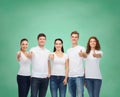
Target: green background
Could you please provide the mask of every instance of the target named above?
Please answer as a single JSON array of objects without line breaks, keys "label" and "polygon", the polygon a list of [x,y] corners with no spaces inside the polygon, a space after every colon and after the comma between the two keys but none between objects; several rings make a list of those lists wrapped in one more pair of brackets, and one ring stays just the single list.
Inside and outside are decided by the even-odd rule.
[{"label": "green background", "polygon": [[[16,59],[16,53],[19,49],[19,41],[23,38],[28,38],[29,42],[29,48],[28,50],[32,47],[37,45],[37,36],[40,32],[44,32],[47,36],[46,47],[52,51],[54,39],[59,37],[63,39],[65,51],[71,46],[70,37],[70,33],[75,30],[76,30],[80,33],[80,37],[79,44],[86,47],[87,41],[90,36],[97,36],[101,44],[102,51],[105,53],[101,61],[100,65],[103,78],[103,82],[101,90],[101,97],[119,97],[120,95],[119,91],[120,91],[119,84],[120,80],[119,73],[120,67],[119,60],[119,52],[120,48],[119,44],[120,40],[119,36],[120,30],[120,4],[119,0],[53,0],[0,0],[0,97],[17,97],[18,93],[17,92],[17,88],[16,77],[19,67],[18,63]],[[87,91],[85,88],[85,97],[89,97]],[[50,97],[50,93],[48,89],[47,97]],[[69,95],[68,91],[66,95]]]}]

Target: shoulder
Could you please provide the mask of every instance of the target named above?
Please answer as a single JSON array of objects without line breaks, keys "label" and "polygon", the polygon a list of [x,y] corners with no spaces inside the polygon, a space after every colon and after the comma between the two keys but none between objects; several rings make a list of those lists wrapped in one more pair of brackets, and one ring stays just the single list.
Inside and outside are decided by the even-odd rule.
[{"label": "shoulder", "polygon": [[30,50],[30,51],[34,51],[38,49],[38,46],[34,47],[33,46]]},{"label": "shoulder", "polygon": [[85,47],[84,46],[80,46],[79,44],[78,48],[85,49]]},{"label": "shoulder", "polygon": [[67,49],[67,54],[70,50],[71,51],[72,48],[68,48],[70,49]]},{"label": "shoulder", "polygon": [[50,53],[50,49],[49,51],[46,47],[45,50],[45,51],[49,53]]},{"label": "shoulder", "polygon": [[84,51],[86,50],[84,46],[80,46],[79,44],[78,49]]},{"label": "shoulder", "polygon": [[69,58],[68,57],[68,56],[65,52],[64,55],[65,59]]}]

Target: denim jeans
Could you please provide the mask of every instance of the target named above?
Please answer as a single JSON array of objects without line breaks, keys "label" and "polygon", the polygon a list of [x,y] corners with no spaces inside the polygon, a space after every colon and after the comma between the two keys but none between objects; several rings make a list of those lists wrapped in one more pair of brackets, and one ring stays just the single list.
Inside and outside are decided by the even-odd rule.
[{"label": "denim jeans", "polygon": [[58,97],[58,93],[57,95],[59,89],[59,97],[66,97],[66,91],[67,85],[64,85],[63,81],[64,81],[65,76],[51,76],[50,79],[50,85],[51,97]]},{"label": "denim jeans", "polygon": [[17,75],[17,79],[18,89],[18,94],[19,96],[17,97],[27,97],[29,91],[30,85],[30,76],[27,76]]},{"label": "denim jeans", "polygon": [[32,77],[31,82],[31,97],[45,97],[46,95],[47,90],[48,86],[49,78],[38,78]]},{"label": "denim jeans", "polygon": [[77,94],[77,97],[84,97],[84,77],[69,77],[68,84],[69,89],[70,97],[76,97]]},{"label": "denim jeans", "polygon": [[88,91],[89,97],[99,97],[101,85],[102,85],[102,80],[100,79],[86,79],[86,87]]}]

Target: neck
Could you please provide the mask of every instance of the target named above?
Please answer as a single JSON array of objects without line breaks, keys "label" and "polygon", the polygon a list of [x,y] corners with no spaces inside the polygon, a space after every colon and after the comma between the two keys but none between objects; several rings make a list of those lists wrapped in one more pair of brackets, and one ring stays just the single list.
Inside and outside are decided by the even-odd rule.
[{"label": "neck", "polygon": [[60,57],[64,56],[63,55],[63,52],[61,50],[57,50],[56,52],[55,50],[56,55]]},{"label": "neck", "polygon": [[58,53],[62,53],[62,51],[61,50],[57,50],[54,52]]},{"label": "neck", "polygon": [[94,46],[93,48],[92,46],[91,50],[95,50]]},{"label": "neck", "polygon": [[43,49],[45,47],[43,45],[39,45],[39,47]]},{"label": "neck", "polygon": [[27,51],[25,50],[20,50],[24,53]]},{"label": "neck", "polygon": [[75,47],[79,44],[75,43],[77,44],[72,44],[72,47]]}]

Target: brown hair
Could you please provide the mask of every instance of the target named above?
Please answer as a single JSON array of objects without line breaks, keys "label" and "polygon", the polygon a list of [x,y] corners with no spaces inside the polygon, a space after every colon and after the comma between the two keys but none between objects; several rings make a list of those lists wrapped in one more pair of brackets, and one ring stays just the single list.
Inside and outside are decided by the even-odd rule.
[{"label": "brown hair", "polygon": [[99,41],[95,36],[93,36],[89,38],[87,45],[86,53],[89,54],[91,49],[90,44],[89,44],[91,39],[95,39],[96,41],[96,45],[95,49],[98,50],[100,50],[101,49]]},{"label": "brown hair", "polygon": [[39,37],[45,37],[46,40],[46,35],[44,33],[40,33],[39,35],[38,33],[37,40],[39,40]]},{"label": "brown hair", "polygon": [[72,33],[71,31],[71,37],[73,34],[77,34],[79,39],[79,33],[77,31],[73,31]]}]

